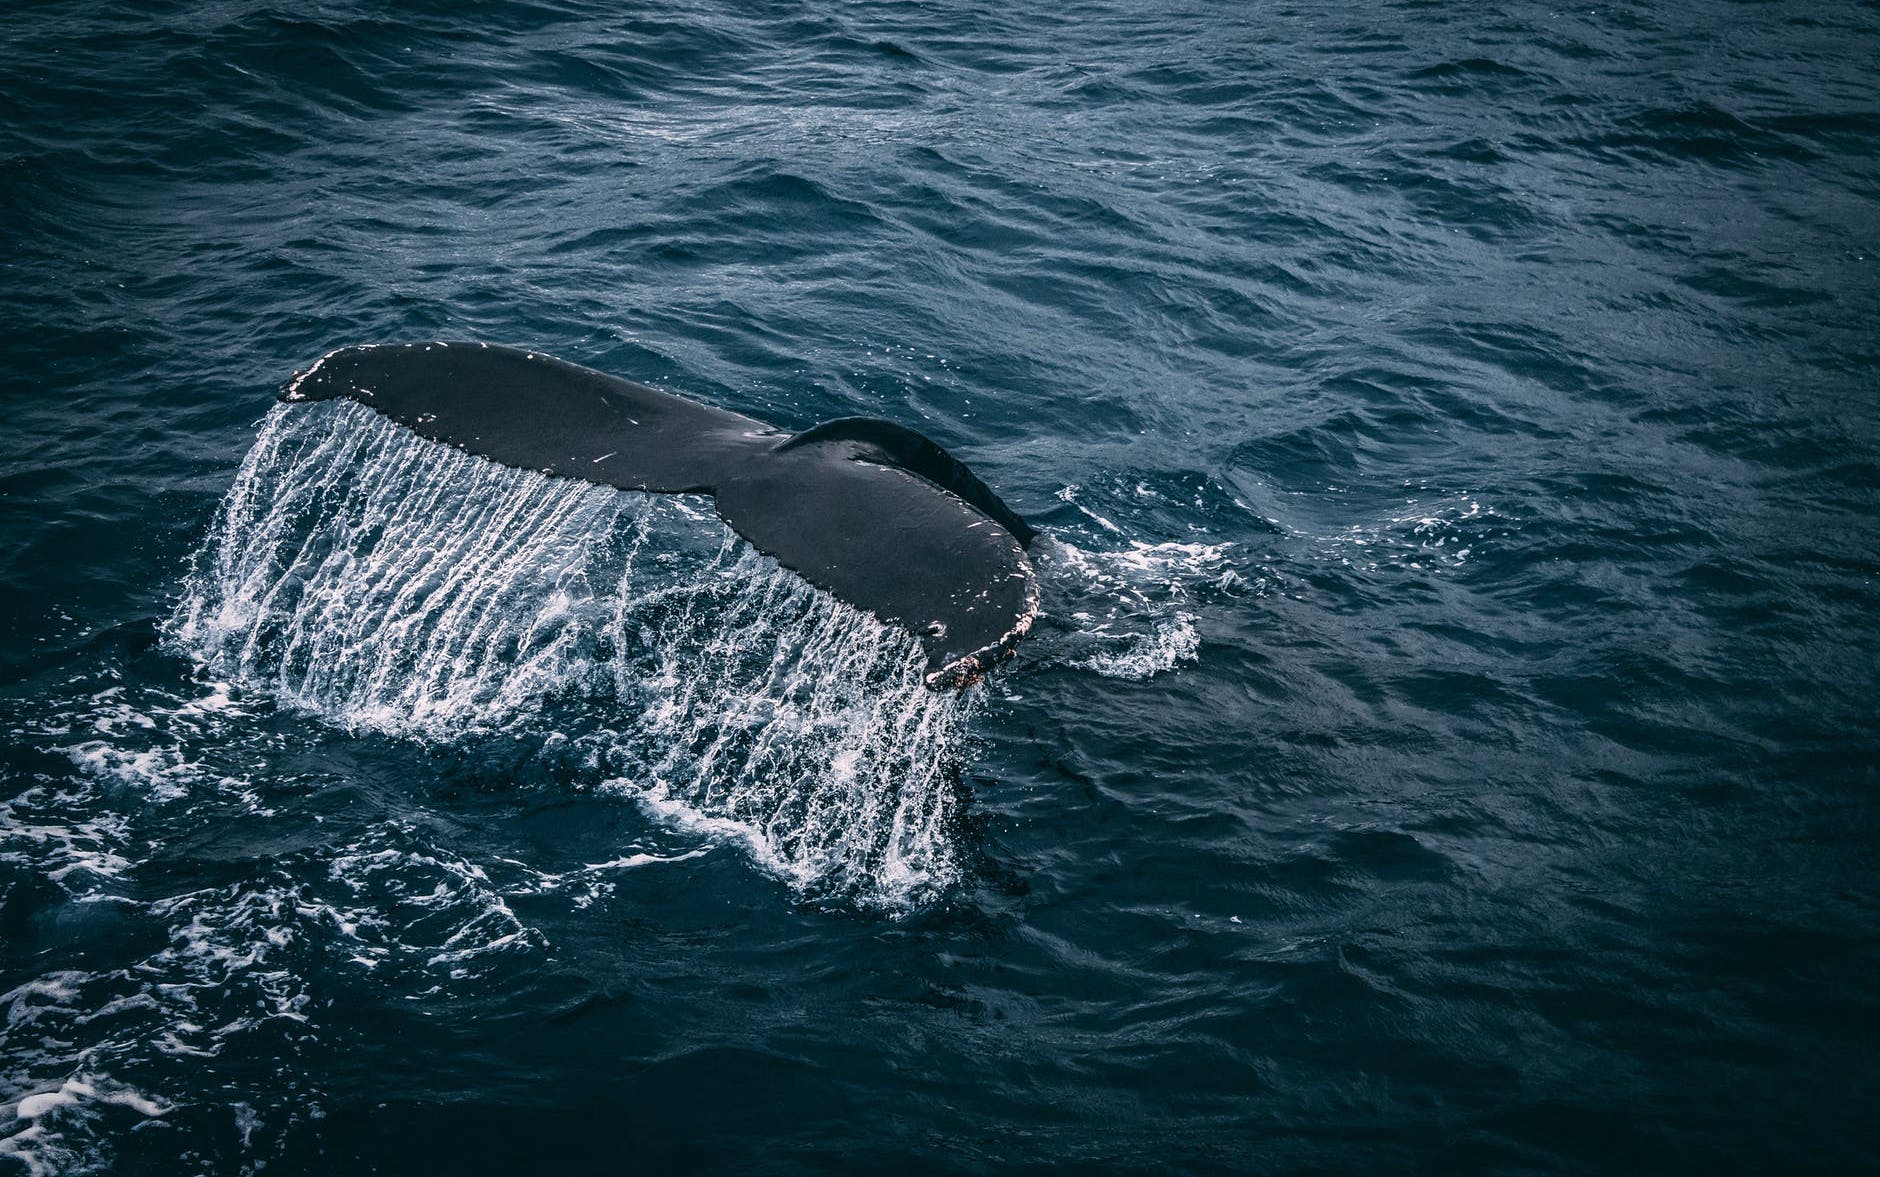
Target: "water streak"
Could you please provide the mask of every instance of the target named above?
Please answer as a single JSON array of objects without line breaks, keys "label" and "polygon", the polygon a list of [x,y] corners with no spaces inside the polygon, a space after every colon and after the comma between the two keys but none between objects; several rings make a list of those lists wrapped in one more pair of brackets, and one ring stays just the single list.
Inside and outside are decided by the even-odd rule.
[{"label": "water streak", "polygon": [[956,877],[957,748],[970,703],[924,689],[914,640],[818,592],[745,544],[690,500],[625,493],[498,466],[396,428],[358,405],[335,403],[272,412],[234,482],[167,632],[212,675],[255,688],[343,728],[440,743],[496,732],[537,736],[548,756],[570,756],[667,825],[735,840],[802,894],[895,908],[933,896]]}]

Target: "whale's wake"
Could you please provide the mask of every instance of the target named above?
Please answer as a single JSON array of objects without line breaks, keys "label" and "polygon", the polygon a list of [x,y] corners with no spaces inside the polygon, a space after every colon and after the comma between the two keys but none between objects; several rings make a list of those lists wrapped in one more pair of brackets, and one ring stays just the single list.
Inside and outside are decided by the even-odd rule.
[{"label": "whale's wake", "polygon": [[228,494],[168,628],[168,639],[215,675],[268,693],[331,724],[439,744],[495,733],[534,736],[563,763],[572,755],[593,782],[634,798],[666,825],[746,844],[755,859],[807,897],[842,897],[892,910],[931,897],[957,877],[957,750],[969,702],[923,687],[921,652],[912,638],[818,592],[736,538],[710,512],[683,498],[634,494],[508,469],[418,437],[349,401],[272,411]]}]

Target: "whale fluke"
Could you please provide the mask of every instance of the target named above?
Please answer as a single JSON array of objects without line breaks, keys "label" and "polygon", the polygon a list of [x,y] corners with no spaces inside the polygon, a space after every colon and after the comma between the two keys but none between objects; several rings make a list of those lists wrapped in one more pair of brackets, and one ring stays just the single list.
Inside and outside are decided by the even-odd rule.
[{"label": "whale fluke", "polygon": [[420,434],[508,466],[637,491],[711,495],[723,520],[762,552],[831,594],[917,636],[928,658],[927,684],[937,688],[966,686],[1013,652],[1034,621],[1040,599],[1026,549],[1036,533],[959,461],[914,429],[871,418],[841,418],[792,434],[754,419],[537,353],[478,343],[355,345],[328,354],[284,385],[280,399],[291,403],[349,397]]}]

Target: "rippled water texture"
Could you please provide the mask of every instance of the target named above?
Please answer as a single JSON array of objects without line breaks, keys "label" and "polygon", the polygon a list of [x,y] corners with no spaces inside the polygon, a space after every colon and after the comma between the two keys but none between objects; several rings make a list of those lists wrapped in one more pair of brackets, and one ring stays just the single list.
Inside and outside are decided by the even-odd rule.
[{"label": "rippled water texture", "polygon": [[[1830,1172],[1868,1169],[1880,1089],[1876,854],[1880,301],[1880,19],[1871,5],[660,5],[15,4],[0,42],[0,732],[0,1172]],[[272,406],[288,373],[341,343],[444,337],[530,346],[792,427],[862,413],[922,428],[1038,525],[1044,614],[1015,662],[962,698],[920,689],[915,646],[752,553],[697,500],[624,495],[489,466],[342,405]]]}]

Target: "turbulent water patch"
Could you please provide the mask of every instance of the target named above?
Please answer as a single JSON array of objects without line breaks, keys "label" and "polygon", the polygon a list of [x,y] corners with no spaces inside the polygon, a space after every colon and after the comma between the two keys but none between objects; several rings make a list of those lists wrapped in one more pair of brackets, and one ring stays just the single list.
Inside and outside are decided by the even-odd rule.
[{"label": "turbulent water patch", "polygon": [[823,595],[747,546],[689,499],[632,494],[505,468],[409,434],[355,404],[274,409],[240,470],[168,627],[168,638],[213,673],[342,727],[443,744],[486,733],[528,734],[560,761],[571,755],[608,788],[633,798],[665,824],[746,844],[755,859],[807,896],[839,896],[893,908],[931,896],[957,876],[955,763],[968,702],[924,689],[913,639]]},{"label": "turbulent water patch", "polygon": [[1190,599],[1192,585],[1237,575],[1225,566],[1225,545],[1128,542],[1111,550],[1087,549],[1067,539],[1048,543],[1039,553],[1039,565],[1051,590],[1065,663],[1111,678],[1145,679],[1197,658],[1201,644]]}]

